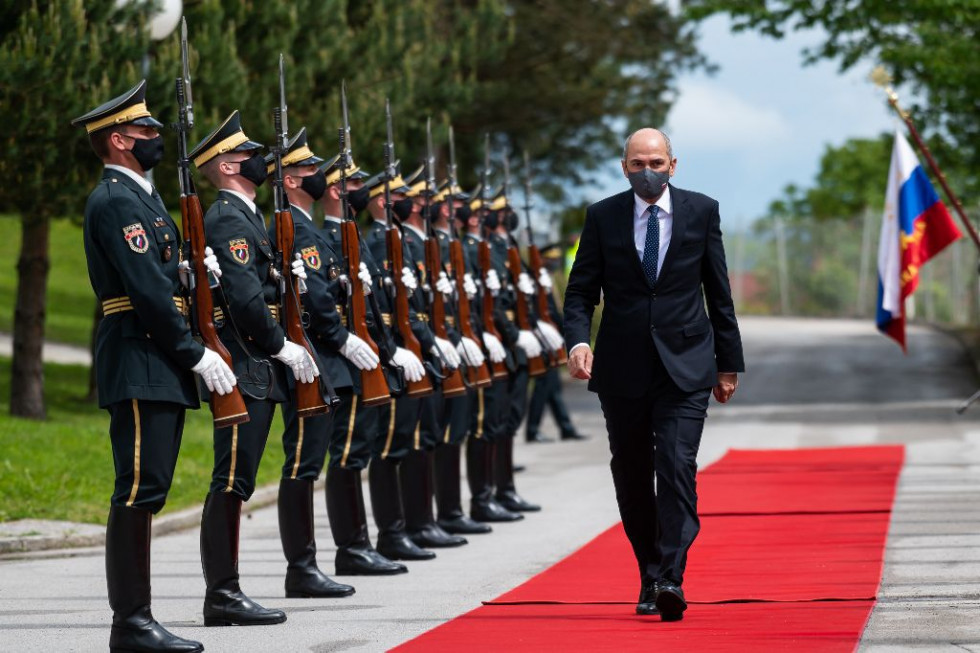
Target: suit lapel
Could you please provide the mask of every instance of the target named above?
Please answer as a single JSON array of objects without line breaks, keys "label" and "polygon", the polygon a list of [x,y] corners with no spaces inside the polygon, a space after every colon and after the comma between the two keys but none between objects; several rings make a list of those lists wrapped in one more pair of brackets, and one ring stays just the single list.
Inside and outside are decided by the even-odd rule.
[{"label": "suit lapel", "polygon": [[620,196],[620,207],[617,213],[621,216],[619,220],[620,228],[620,236],[630,252],[630,256],[637,274],[649,285],[649,280],[643,269],[641,260],[637,251],[634,236],[634,225],[635,199],[632,190],[624,192]]},{"label": "suit lapel", "polygon": [[232,204],[248,217],[248,222],[255,231],[258,243],[266,240],[268,236],[265,227],[263,219],[258,216],[256,212],[251,210],[240,198],[233,194],[220,191],[219,198]]},{"label": "suit lapel", "polygon": [[671,197],[673,205],[673,210],[671,240],[662,266],[657,278],[657,285],[668,274],[677,250],[681,247],[687,221],[689,208],[686,193],[670,186]]},{"label": "suit lapel", "polygon": [[154,197],[146,193],[144,189],[134,180],[127,175],[114,170],[107,169],[104,174],[104,178],[112,178],[116,179],[134,192],[140,199],[155,215],[166,216],[169,221],[169,216],[159,196]]}]

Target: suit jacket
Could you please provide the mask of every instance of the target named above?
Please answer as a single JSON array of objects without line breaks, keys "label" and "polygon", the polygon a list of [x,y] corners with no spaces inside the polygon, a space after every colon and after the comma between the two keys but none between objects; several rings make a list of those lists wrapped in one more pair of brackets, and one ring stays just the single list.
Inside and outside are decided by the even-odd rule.
[{"label": "suit jacket", "polygon": [[718,202],[704,195],[670,187],[674,212],[672,236],[657,282],[650,285],[635,248],[633,232],[634,196],[630,190],[590,205],[565,294],[564,312],[566,341],[570,350],[576,344],[589,343],[592,314],[602,295],[604,306],[595,348],[590,391],[629,397],[643,395],[655,378],[654,357],[659,357],[673,382],[683,391],[690,392],[716,385],[718,372],[744,372],[742,345],[731,296],[721,232]]}]

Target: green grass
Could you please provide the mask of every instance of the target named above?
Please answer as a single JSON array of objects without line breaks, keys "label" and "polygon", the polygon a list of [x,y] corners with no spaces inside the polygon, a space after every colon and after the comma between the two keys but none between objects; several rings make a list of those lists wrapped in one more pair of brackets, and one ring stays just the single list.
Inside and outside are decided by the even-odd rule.
[{"label": "green grass", "polygon": [[[108,432],[108,413],[81,399],[86,394],[88,369],[82,366],[45,364],[45,385],[48,419],[42,422],[9,417],[10,359],[0,359],[0,522],[24,518],[53,519],[104,524],[113,487],[113,464]],[[211,414],[207,407],[188,413],[174,481],[164,513],[202,502],[208,488],[213,460]],[[283,460],[281,444],[282,418],[277,415],[259,471],[258,485],[277,481]]]}]

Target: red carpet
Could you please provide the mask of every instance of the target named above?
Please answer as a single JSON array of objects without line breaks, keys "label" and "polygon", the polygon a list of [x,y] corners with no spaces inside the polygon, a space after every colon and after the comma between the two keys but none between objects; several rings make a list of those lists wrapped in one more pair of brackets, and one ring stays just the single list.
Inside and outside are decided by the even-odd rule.
[{"label": "red carpet", "polygon": [[732,451],[698,475],[702,529],[689,557],[684,589],[690,605],[682,623],[661,623],[657,617],[639,617],[632,613],[639,587],[637,568],[621,524],[606,531],[576,552],[506,594],[399,647],[397,651],[455,651],[626,650],[743,651],[765,649],[804,651],[852,651],[856,646],[877,594],[895,486],[905,453],[901,446],[769,451]]}]

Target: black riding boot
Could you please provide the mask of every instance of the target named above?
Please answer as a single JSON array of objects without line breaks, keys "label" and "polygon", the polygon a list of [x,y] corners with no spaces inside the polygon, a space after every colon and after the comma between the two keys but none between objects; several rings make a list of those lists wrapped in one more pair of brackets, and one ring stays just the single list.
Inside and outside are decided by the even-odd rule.
[{"label": "black riding boot", "polygon": [[463,537],[446,532],[435,521],[432,508],[433,496],[433,453],[425,450],[410,451],[400,465],[400,479],[407,530],[412,541],[420,547],[441,548],[457,547],[467,544],[467,540]]},{"label": "black riding boot", "polygon": [[368,536],[360,470],[338,468],[329,468],[326,481],[326,501],[328,518],[337,549],[335,565],[337,575],[388,575],[405,573],[409,570],[403,565],[386,558],[371,546]]},{"label": "black riding boot", "polygon": [[205,649],[201,643],[173,635],[154,619],[150,607],[151,598],[150,583],[150,544],[152,515],[149,511],[139,508],[111,505],[106,530],[106,572],[109,602],[113,615],[109,644],[110,652],[121,653],[125,651],[199,653]]},{"label": "black riding boot", "polygon": [[393,560],[429,560],[435,558],[435,553],[421,548],[410,539],[407,532],[401,503],[398,462],[376,458],[371,461],[369,468],[369,482],[372,506],[375,520],[379,530],[377,548],[380,553]]},{"label": "black riding boot", "polygon": [[286,598],[329,598],[350,596],[356,591],[352,586],[335,582],[317,568],[313,512],[313,480],[281,479],[278,497],[278,510],[280,535],[284,553],[288,563],[285,581]]},{"label": "black riding boot", "polygon": [[489,525],[475,521],[463,512],[461,501],[461,474],[460,470],[462,446],[458,444],[439,445],[434,451],[435,477],[435,494],[438,513],[438,525],[448,532],[458,534],[483,534],[493,532]]},{"label": "black riding boot", "polygon": [[528,502],[518,495],[515,488],[514,477],[513,457],[514,437],[504,437],[494,443],[494,475],[496,487],[496,501],[511,512],[531,512],[540,511],[542,507]]},{"label": "black riding boot", "polygon": [[523,515],[517,512],[513,512],[500,505],[493,497],[492,474],[492,446],[483,438],[470,438],[467,445],[467,474],[472,496],[471,501],[471,517],[475,520],[481,522],[509,522],[524,519]]},{"label": "black riding boot", "polygon": [[207,589],[203,609],[205,626],[256,625],[270,625],[284,622],[286,618],[284,611],[267,609],[252,600],[240,590],[238,569],[240,522],[242,498],[232,493],[224,492],[212,492],[206,498],[202,518],[200,543],[202,564]]}]

